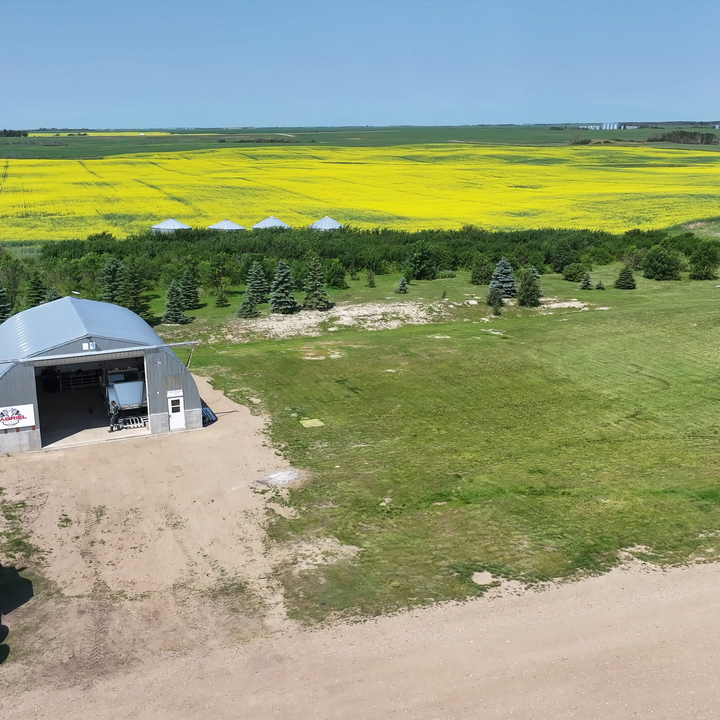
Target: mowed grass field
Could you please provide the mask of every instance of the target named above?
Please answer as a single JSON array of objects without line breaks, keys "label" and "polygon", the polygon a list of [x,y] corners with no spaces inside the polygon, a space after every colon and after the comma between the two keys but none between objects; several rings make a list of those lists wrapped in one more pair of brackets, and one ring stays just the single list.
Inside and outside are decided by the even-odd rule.
[{"label": "mowed grass field", "polygon": [[[294,616],[307,621],[374,614],[440,600],[461,599],[484,592],[471,578],[477,570],[530,583],[605,571],[620,561],[623,548],[638,558],[663,563],[715,560],[720,556],[720,445],[718,345],[720,341],[719,291],[713,282],[655,282],[639,278],[635,292],[610,288],[620,266],[608,266],[591,273],[611,289],[581,292],[555,275],[542,278],[546,295],[590,302],[587,309],[510,310],[486,323],[487,307],[461,303],[484,290],[467,284],[467,277],[413,284],[404,302],[436,303],[445,289],[449,316],[437,324],[378,331],[339,330],[311,338],[201,345],[193,357],[194,372],[208,375],[232,397],[267,414],[271,440],[308,479],[287,498],[296,518],[274,517],[269,530],[274,542],[293,543],[329,537],[359,549],[355,555],[310,571],[286,566],[278,572]],[[359,280],[345,295],[368,300],[368,291]],[[394,278],[384,276],[376,292],[390,295]],[[319,418],[325,426],[303,428],[299,417]],[[183,329],[190,338],[200,328]]]},{"label": "mowed grass field", "polygon": [[534,147],[448,144],[377,147],[262,146],[162,154],[145,153],[84,160],[8,159],[0,162],[0,240],[26,240],[83,237],[106,229],[120,236],[141,231],[171,216],[190,225],[204,227],[227,217],[247,227],[272,214],[293,226],[304,226],[327,214],[343,223],[360,227],[435,228],[474,224],[493,229],[568,227],[623,231],[633,227],[657,228],[718,214],[720,203],[720,154],[703,150],[608,146]]}]

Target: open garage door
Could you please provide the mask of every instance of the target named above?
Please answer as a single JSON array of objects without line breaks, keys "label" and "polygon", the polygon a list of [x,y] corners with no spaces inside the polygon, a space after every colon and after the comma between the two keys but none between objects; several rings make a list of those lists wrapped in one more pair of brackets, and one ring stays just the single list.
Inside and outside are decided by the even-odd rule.
[{"label": "open garage door", "polygon": [[107,409],[109,383],[113,381],[121,383],[126,377],[142,388],[138,395],[143,400],[126,409],[121,408],[121,418],[128,418],[128,427],[122,429],[122,436],[150,433],[142,419],[147,417],[147,408],[142,406],[145,396],[145,369],[143,357],[121,353],[119,357],[57,359],[53,362],[41,361],[35,364],[40,431],[42,447],[62,447],[103,441],[117,436],[109,435],[109,419]]}]

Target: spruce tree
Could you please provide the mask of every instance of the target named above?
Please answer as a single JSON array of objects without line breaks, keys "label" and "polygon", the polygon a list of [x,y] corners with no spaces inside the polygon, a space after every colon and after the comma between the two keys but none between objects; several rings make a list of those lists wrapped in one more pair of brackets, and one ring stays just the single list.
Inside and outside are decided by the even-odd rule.
[{"label": "spruce tree", "polygon": [[147,321],[153,320],[149,308],[149,304],[142,294],[143,288],[142,280],[137,266],[132,258],[128,258],[121,266],[118,276],[118,288],[116,296],[115,303],[122,306],[135,313]]},{"label": "spruce tree", "polygon": [[579,289],[584,290],[589,290],[593,289],[593,288],[589,272],[585,272],[579,285]]},{"label": "spruce tree", "polygon": [[1,283],[0,286],[0,325],[9,318],[12,312],[12,307],[4,287]]},{"label": "spruce tree", "polygon": [[215,307],[220,308],[228,307],[230,304],[226,288],[227,286],[227,279],[223,278],[216,292],[215,301]]},{"label": "spruce tree", "polygon": [[245,293],[241,304],[236,313],[238,318],[254,318],[260,316],[260,312],[258,309],[255,295],[248,289]]},{"label": "spruce tree", "polygon": [[488,291],[486,301],[488,306],[492,308],[494,315],[501,315],[501,309],[504,305],[504,301],[502,292],[500,288],[491,286]]},{"label": "spruce tree", "polygon": [[519,306],[538,307],[540,304],[540,299],[542,295],[542,291],[539,282],[539,273],[533,266],[522,271],[517,297]]},{"label": "spruce tree", "polygon": [[632,270],[629,266],[625,266],[621,271],[619,276],[614,285],[615,289],[635,289],[636,285],[632,271]]},{"label": "spruce tree", "polygon": [[368,269],[366,273],[366,283],[367,287],[372,288],[376,288],[375,275],[372,269]]},{"label": "spruce tree", "polygon": [[117,303],[120,276],[122,269],[122,263],[116,258],[112,256],[105,264],[98,277],[98,282],[100,290],[100,300],[109,303]]},{"label": "spruce tree", "polygon": [[279,261],[274,276],[271,288],[270,297],[270,309],[271,313],[285,314],[291,314],[297,311],[298,307],[292,292],[292,279],[289,266],[284,261]]},{"label": "spruce tree", "polygon": [[408,290],[408,283],[405,277],[402,277],[398,283],[397,287],[395,288],[394,292],[400,294],[407,294]]},{"label": "spruce tree", "polygon": [[490,283],[490,288],[496,288],[500,289],[503,298],[514,298],[517,294],[516,284],[513,272],[512,267],[506,258],[502,257],[500,261],[496,264]]},{"label": "spruce tree", "polygon": [[27,295],[26,299],[28,307],[35,307],[40,305],[45,302],[46,289],[40,276],[36,271],[31,277],[28,284]]},{"label": "spruce tree", "polygon": [[61,297],[57,290],[51,287],[47,289],[44,300],[44,302],[48,303],[56,300],[61,298]]},{"label": "spruce tree", "polygon": [[601,280],[596,284],[595,289],[600,290],[604,290],[606,289],[605,286]]},{"label": "spruce tree", "polygon": [[183,310],[194,310],[199,308],[199,292],[196,277],[191,269],[187,269],[181,277],[178,283],[182,302]]},{"label": "spruce tree", "polygon": [[305,296],[303,303],[303,309],[323,310],[329,308],[330,304],[324,286],[324,279],[322,267],[319,257],[315,256],[310,259],[304,286]]},{"label": "spruce tree", "polygon": [[253,295],[256,304],[260,304],[268,302],[267,294],[268,292],[268,285],[263,266],[259,261],[254,261],[248,272],[247,281],[246,295],[249,293]]},{"label": "spruce tree", "polygon": [[494,266],[490,260],[485,255],[479,254],[474,258],[471,269],[470,283],[476,285],[489,285],[494,270]]},{"label": "spruce tree", "polygon": [[167,290],[165,310],[162,319],[163,323],[176,325],[187,324],[191,320],[183,314],[183,299],[181,285],[175,280],[173,280]]}]

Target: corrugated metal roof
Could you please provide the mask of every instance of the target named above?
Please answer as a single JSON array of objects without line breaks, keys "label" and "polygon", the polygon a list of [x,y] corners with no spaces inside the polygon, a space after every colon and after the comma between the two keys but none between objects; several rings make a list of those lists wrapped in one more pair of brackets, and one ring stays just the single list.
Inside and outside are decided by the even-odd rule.
[{"label": "corrugated metal roof", "polygon": [[190,226],[185,224],[178,221],[173,218],[170,218],[162,222],[152,226],[152,230],[157,231],[163,232],[172,231],[180,229],[190,229]]},{"label": "corrugated metal roof", "polygon": [[270,216],[262,221],[254,225],[252,229],[282,228],[290,229],[290,226],[285,223],[274,216]]},{"label": "corrugated metal roof", "polygon": [[118,305],[70,297],[65,297],[24,311],[11,317],[0,326],[0,360],[22,359],[44,354],[67,343],[84,338],[105,338],[125,342],[129,345],[150,346],[162,344],[162,340],[147,323],[134,313]]},{"label": "corrugated metal roof", "polygon": [[344,228],[341,224],[336,221],[328,216],[325,216],[308,227],[316,230],[327,231],[334,230]]},{"label": "corrugated metal roof", "polygon": [[244,227],[227,219],[226,219],[207,227],[207,229],[212,229],[224,231],[234,231],[245,230]]}]

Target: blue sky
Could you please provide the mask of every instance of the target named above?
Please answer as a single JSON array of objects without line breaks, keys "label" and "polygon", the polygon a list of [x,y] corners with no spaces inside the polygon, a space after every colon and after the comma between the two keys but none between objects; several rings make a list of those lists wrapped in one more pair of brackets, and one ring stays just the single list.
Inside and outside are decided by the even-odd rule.
[{"label": "blue sky", "polygon": [[266,0],[252,3],[241,0],[124,0],[1,0],[0,87],[0,127],[191,127],[523,123],[691,119],[720,120],[720,65],[718,50],[719,0],[654,1],[600,0],[591,3],[574,0],[363,0]]}]

